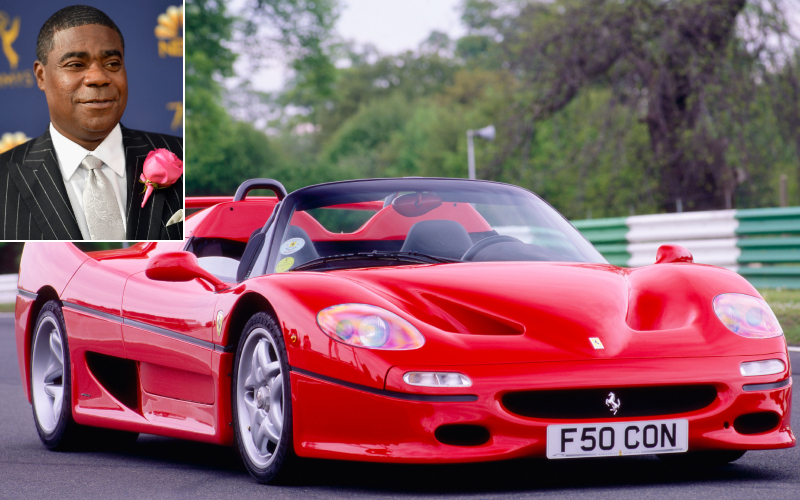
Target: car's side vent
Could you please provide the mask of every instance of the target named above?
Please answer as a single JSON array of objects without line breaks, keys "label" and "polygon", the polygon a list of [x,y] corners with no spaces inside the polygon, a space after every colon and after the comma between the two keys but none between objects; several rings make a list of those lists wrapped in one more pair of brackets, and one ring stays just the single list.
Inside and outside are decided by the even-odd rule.
[{"label": "car's side vent", "polygon": [[91,352],[85,354],[88,368],[100,384],[117,400],[134,411],[139,411],[139,389],[138,370],[135,361],[127,359]]}]

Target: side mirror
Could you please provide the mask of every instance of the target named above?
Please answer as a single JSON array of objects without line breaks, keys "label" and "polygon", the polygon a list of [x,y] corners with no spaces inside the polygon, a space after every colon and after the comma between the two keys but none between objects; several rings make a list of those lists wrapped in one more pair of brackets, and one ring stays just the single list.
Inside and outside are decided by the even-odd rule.
[{"label": "side mirror", "polygon": [[657,249],[656,264],[674,263],[678,262],[689,263],[693,263],[693,257],[689,250],[682,246],[678,245],[662,245]]},{"label": "side mirror", "polygon": [[145,274],[149,279],[157,281],[180,282],[187,282],[198,278],[206,281],[212,285],[215,291],[219,291],[228,288],[221,280],[200,266],[195,255],[189,252],[181,251],[175,252],[168,252],[157,255],[151,258],[146,267]]}]

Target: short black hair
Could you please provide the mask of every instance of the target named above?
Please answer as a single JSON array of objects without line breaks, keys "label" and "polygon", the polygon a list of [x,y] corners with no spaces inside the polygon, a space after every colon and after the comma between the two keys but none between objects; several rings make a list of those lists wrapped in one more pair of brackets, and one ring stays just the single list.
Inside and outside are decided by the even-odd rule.
[{"label": "short black hair", "polygon": [[47,20],[39,31],[36,47],[36,57],[43,64],[47,64],[47,58],[54,45],[53,39],[56,32],[75,27],[86,25],[98,25],[107,27],[116,31],[120,38],[124,54],[124,38],[116,24],[102,11],[94,7],[82,5],[73,5],[59,10]]}]

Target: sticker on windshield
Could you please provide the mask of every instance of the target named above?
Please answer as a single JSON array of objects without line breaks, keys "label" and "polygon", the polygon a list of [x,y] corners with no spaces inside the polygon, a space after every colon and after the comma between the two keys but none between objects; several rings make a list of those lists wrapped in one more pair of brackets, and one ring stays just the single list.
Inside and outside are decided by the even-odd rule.
[{"label": "sticker on windshield", "polygon": [[294,253],[302,249],[306,242],[301,238],[291,238],[283,243],[280,248],[280,253],[284,255],[289,255]]},{"label": "sticker on windshield", "polygon": [[290,257],[287,257],[278,262],[276,266],[276,273],[282,273],[290,269],[294,263],[294,259]]}]

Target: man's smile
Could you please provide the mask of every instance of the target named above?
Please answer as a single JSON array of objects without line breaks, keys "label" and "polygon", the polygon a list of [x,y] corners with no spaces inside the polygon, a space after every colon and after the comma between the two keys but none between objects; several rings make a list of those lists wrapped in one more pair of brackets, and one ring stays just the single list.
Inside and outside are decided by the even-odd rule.
[{"label": "man's smile", "polygon": [[79,103],[89,108],[96,109],[105,109],[110,107],[117,102],[117,99],[89,99],[91,100],[79,101]]}]

